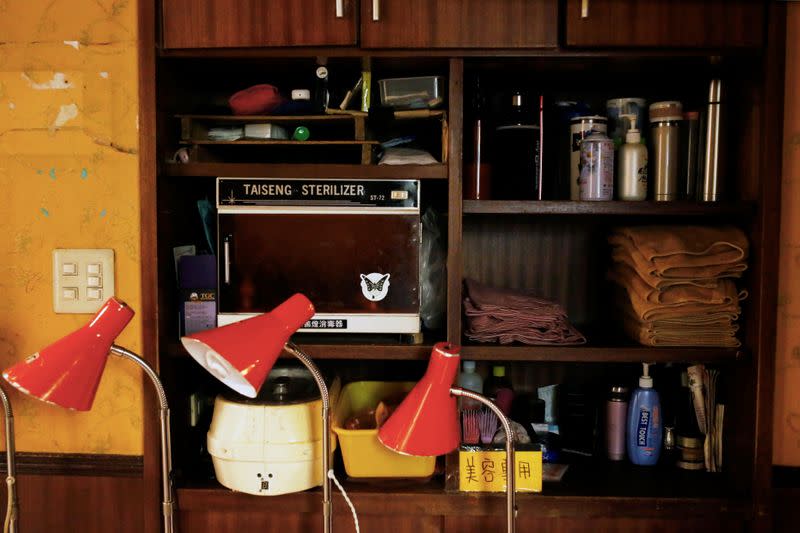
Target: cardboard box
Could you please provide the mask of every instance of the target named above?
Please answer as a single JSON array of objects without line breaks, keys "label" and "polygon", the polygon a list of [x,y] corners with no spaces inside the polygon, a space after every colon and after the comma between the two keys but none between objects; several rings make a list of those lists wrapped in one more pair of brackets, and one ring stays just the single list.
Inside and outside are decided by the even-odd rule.
[{"label": "cardboard box", "polygon": [[178,261],[178,276],[180,311],[179,331],[181,336],[216,327],[217,321],[217,298],[216,255],[186,255],[180,257]]}]

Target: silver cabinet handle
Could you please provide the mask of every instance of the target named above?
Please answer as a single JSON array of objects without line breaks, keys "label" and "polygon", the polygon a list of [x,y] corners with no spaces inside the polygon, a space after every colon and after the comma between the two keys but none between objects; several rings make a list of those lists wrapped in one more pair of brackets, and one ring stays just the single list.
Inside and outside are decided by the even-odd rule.
[{"label": "silver cabinet handle", "polygon": [[344,18],[344,0],[335,0],[335,17],[338,18]]},{"label": "silver cabinet handle", "polygon": [[379,21],[380,19],[380,0],[372,0],[372,20],[375,21]]},{"label": "silver cabinet handle", "polygon": [[585,19],[589,17],[589,0],[582,0],[581,3],[581,19]]},{"label": "silver cabinet handle", "polygon": [[231,236],[229,235],[224,238],[223,249],[223,258],[224,278],[224,282],[226,285],[230,285],[230,240]]}]

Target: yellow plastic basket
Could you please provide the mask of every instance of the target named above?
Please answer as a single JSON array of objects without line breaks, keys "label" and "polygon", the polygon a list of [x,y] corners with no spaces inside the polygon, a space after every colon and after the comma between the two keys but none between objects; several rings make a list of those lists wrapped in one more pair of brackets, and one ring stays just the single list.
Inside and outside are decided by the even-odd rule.
[{"label": "yellow plastic basket", "polygon": [[378,429],[364,430],[349,430],[342,427],[348,418],[354,415],[375,408],[379,401],[409,391],[413,386],[414,382],[391,382],[364,381],[347,384],[342,390],[334,412],[333,430],[338,436],[346,471],[349,477],[428,477],[434,473],[436,457],[418,457],[403,455],[392,451],[382,445],[377,438]]}]

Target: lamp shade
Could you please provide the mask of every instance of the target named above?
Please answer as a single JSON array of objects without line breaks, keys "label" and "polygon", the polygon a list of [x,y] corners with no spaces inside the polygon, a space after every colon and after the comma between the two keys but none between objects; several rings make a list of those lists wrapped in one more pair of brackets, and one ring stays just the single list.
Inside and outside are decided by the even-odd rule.
[{"label": "lamp shade", "polygon": [[114,341],[134,316],[134,311],[124,303],[112,297],[103,306],[89,323],[4,371],[3,376],[9,383],[21,391],[44,401],[71,409],[85,411],[91,408],[106,362],[109,352]]},{"label": "lamp shade", "polygon": [[460,437],[456,400],[450,393],[459,368],[460,356],[460,347],[443,342],[434,345],[426,373],[410,392],[378,432],[378,437],[383,445],[395,451],[408,455],[427,456],[440,455],[458,448]]},{"label": "lamp shade", "polygon": [[247,397],[255,397],[291,335],[313,316],[315,311],[311,302],[303,294],[295,294],[270,312],[228,325],[209,330],[198,332],[182,338],[182,343],[191,356],[215,377],[234,390]]}]

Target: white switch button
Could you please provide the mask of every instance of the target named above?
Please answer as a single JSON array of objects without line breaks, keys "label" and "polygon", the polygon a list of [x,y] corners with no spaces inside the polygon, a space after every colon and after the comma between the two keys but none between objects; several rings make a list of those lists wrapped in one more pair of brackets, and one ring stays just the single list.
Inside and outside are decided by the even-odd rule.
[{"label": "white switch button", "polygon": [[102,280],[103,279],[98,276],[91,276],[91,275],[87,277],[87,287],[93,288],[97,288],[102,287]]},{"label": "white switch button", "polygon": [[65,275],[77,275],[77,265],[76,263],[66,262],[68,263],[63,263],[62,268],[62,274]]},{"label": "white switch button", "polygon": [[73,301],[78,299],[78,289],[73,287],[66,287],[68,288],[63,288],[62,292],[62,296],[64,300]]},{"label": "white switch button", "polygon": [[87,266],[87,274],[90,275],[100,275],[102,271],[102,269],[101,264],[97,263],[89,263]]},{"label": "white switch button", "polygon": [[100,300],[102,297],[102,290],[100,289],[92,288],[88,288],[87,291],[87,300],[93,301]]}]

